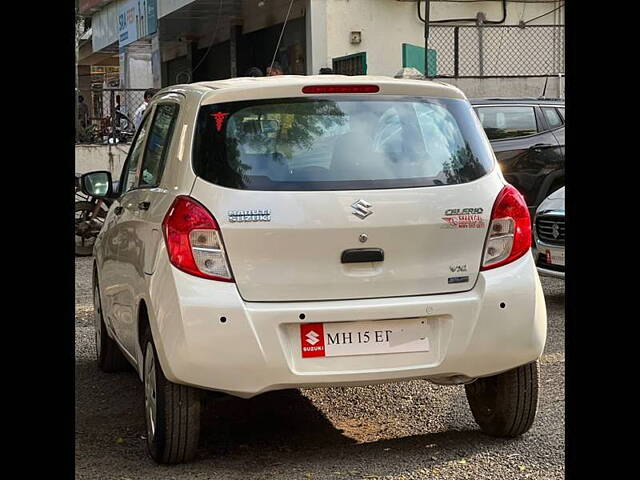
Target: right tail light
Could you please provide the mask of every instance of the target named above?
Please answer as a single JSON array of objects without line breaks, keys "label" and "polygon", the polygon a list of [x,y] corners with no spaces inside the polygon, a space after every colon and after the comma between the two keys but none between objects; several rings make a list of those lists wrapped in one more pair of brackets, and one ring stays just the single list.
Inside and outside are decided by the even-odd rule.
[{"label": "right tail light", "polygon": [[507,264],[521,257],[528,252],[531,246],[531,223],[530,216],[524,197],[511,185],[506,185],[501,191],[497,197],[492,210],[488,235],[483,255],[481,270],[487,270]]}]

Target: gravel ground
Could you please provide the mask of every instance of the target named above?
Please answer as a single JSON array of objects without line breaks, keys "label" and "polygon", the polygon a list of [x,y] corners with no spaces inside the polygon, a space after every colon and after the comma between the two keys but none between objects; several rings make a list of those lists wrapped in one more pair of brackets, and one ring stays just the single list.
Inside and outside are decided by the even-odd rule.
[{"label": "gravel ground", "polygon": [[359,479],[399,480],[428,479],[564,479],[564,281],[542,278],[548,309],[548,336],[540,373],[541,393],[536,421],[530,432],[515,440],[499,440],[480,434],[467,405],[463,386],[440,387],[421,381],[362,387],[273,392],[248,400],[229,398],[221,401],[215,414],[209,413],[206,418],[207,432],[196,460],[188,465],[158,466],[149,459],[145,450],[142,386],[133,371],[115,374],[100,373],[95,366],[92,318],[91,258],[78,258],[76,262],[76,478],[81,479]]}]

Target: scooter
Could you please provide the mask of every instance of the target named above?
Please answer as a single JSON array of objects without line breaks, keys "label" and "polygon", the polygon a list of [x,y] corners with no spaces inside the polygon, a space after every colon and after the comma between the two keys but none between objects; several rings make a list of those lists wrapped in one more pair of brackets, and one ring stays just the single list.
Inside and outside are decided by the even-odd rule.
[{"label": "scooter", "polygon": [[80,180],[81,174],[75,173],[75,193],[76,197],[75,208],[75,256],[88,256],[92,255],[94,243],[103,225],[103,224],[113,200],[92,197],[85,194],[81,191]]}]

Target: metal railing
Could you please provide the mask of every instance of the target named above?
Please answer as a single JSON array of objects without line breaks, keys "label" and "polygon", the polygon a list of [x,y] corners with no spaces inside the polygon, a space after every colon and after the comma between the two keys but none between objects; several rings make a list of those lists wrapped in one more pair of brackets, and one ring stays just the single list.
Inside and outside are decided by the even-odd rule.
[{"label": "metal railing", "polygon": [[91,99],[85,99],[89,107],[89,116],[86,123],[77,122],[76,143],[108,144],[112,143],[128,143],[135,133],[134,116],[136,110],[143,103],[145,89],[99,88],[91,88]]},{"label": "metal railing", "polygon": [[430,25],[429,48],[436,51],[437,59],[436,77],[531,77],[556,76],[564,71],[564,25],[528,25],[524,26],[484,25],[454,26]]}]

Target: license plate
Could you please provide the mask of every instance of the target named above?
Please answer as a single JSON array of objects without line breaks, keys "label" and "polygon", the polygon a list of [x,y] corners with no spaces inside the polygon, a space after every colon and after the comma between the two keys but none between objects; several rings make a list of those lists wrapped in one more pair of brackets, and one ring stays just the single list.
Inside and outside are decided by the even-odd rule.
[{"label": "license plate", "polygon": [[303,358],[314,357],[326,357],[356,355],[419,352],[426,352],[430,350],[430,344],[427,335],[427,324],[425,319],[409,319],[353,322],[313,323],[300,325],[300,334],[301,354]]},{"label": "license plate", "polygon": [[550,264],[554,265],[565,266],[565,260],[564,251],[560,250],[546,250],[546,262]]}]

